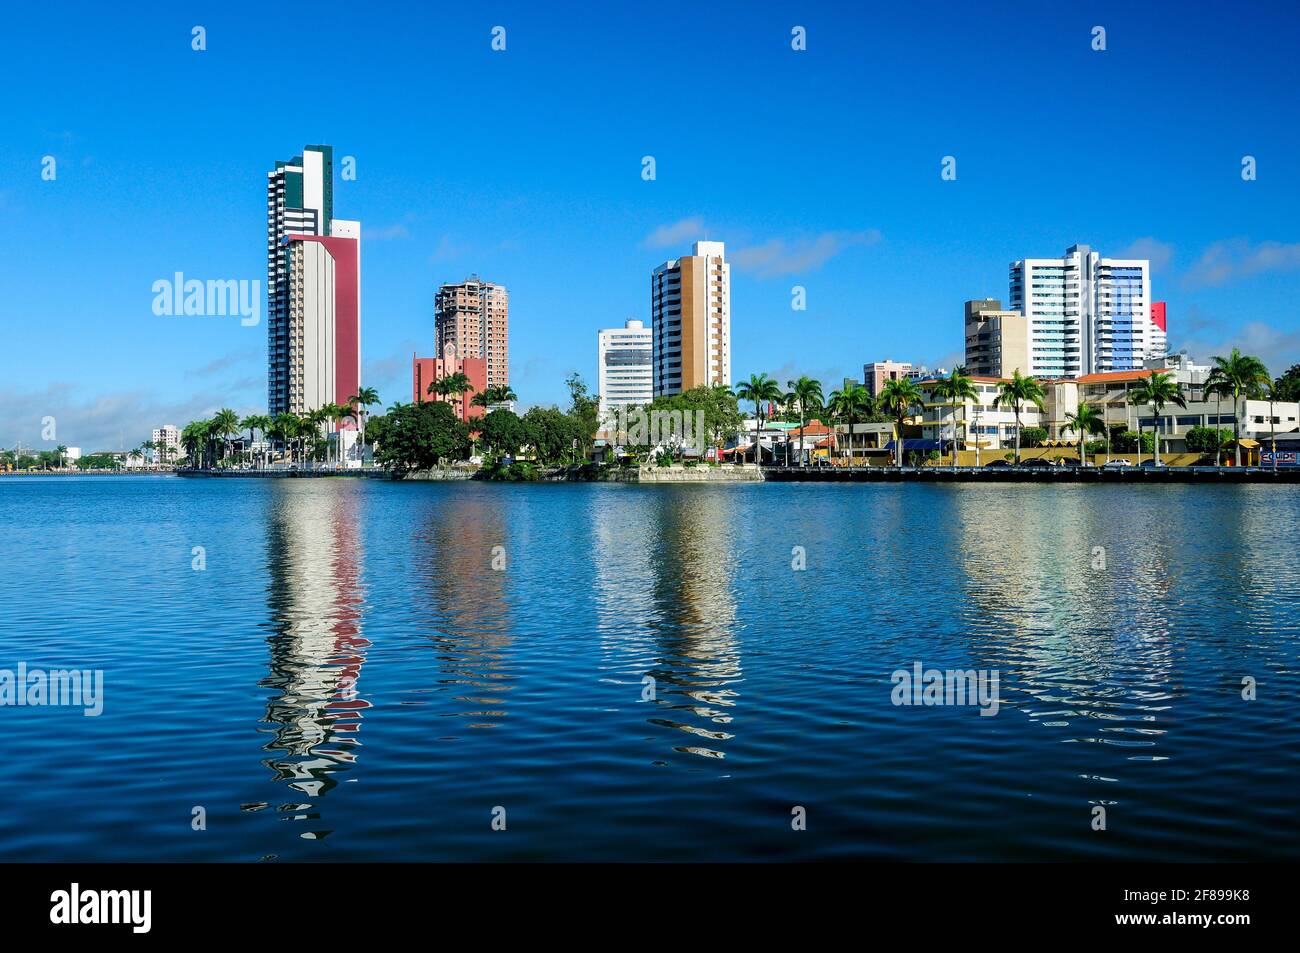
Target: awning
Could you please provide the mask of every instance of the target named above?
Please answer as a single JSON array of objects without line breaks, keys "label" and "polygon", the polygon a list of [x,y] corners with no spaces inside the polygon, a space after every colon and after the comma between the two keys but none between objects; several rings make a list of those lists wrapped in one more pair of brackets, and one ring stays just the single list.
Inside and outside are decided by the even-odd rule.
[{"label": "awning", "polygon": [[[930,439],[904,438],[903,445],[903,451],[938,451],[942,449],[950,451],[953,445],[953,441],[949,440],[942,441]],[[886,445],[885,450],[896,450],[896,441],[892,440]]]},{"label": "awning", "polygon": [[1241,438],[1239,444],[1242,448],[1251,449],[1259,447],[1259,442],[1253,439],[1247,438]]}]

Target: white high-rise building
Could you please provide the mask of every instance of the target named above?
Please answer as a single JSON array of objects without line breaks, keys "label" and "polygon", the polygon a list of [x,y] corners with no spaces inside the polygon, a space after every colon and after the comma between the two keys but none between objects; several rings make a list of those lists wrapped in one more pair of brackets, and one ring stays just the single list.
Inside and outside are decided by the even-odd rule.
[{"label": "white high-rise building", "polygon": [[1068,377],[1141,368],[1146,360],[1164,355],[1167,344],[1164,330],[1151,319],[1149,262],[1144,259],[1105,259],[1085,245],[1074,245],[1060,258],[1019,260],[1010,265],[1010,307],[1028,318],[1030,375],[1045,378]]},{"label": "white high-rise building", "polygon": [[598,389],[601,413],[605,413],[621,406],[649,404],[653,398],[652,333],[640,320],[628,320],[624,327],[600,330],[598,334]]},{"label": "white high-rise building", "polygon": [[730,319],[730,266],[725,260],[725,247],[723,242],[701,241],[694,243],[692,255],[668,261],[656,268],[652,276],[652,340],[653,392],[655,396],[677,394],[702,385],[731,384]]},{"label": "white high-rise building", "polygon": [[[277,162],[267,178],[268,410],[272,417],[285,413],[305,414],[329,403],[344,404],[360,388],[360,222],[334,218],[332,146],[311,144],[292,160]],[[356,425],[350,419],[336,426],[351,429]]]},{"label": "white high-rise building", "polygon": [[153,454],[155,460],[165,463],[171,462],[179,456],[181,432],[176,425],[166,424],[152,431]]}]

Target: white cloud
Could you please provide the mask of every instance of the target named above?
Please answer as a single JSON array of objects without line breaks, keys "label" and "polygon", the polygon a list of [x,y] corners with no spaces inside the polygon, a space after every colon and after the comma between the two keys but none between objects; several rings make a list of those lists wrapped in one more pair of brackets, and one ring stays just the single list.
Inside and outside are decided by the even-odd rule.
[{"label": "white cloud", "polygon": [[1147,259],[1150,263],[1150,269],[1153,274],[1159,273],[1167,268],[1173,259],[1174,247],[1170,244],[1162,242],[1152,237],[1144,237],[1136,240],[1126,247],[1115,253],[1113,257],[1120,259]]},{"label": "white cloud", "polygon": [[1274,241],[1268,241],[1253,245],[1247,239],[1236,238],[1212,243],[1182,279],[1187,287],[1220,285],[1241,278],[1264,273],[1300,269],[1300,243],[1286,244]]},{"label": "white cloud", "polygon": [[644,247],[657,248],[673,246],[703,239],[704,235],[704,225],[701,217],[697,216],[680,220],[674,223],[660,226],[650,233],[643,242]]},{"label": "white cloud", "polygon": [[[90,396],[73,383],[53,383],[42,392],[0,392],[0,400],[7,408],[0,444],[11,446],[17,440],[39,449],[51,449],[58,444],[79,447],[84,451],[129,449],[150,438],[154,428],[166,423],[182,427],[192,420],[209,417],[223,407],[232,407],[241,415],[264,412],[264,393],[257,403],[243,381],[236,385],[219,389],[205,387],[201,392],[184,401],[166,401],[145,390],[131,390]],[[44,417],[54,417],[56,440],[46,441],[41,438]]]},{"label": "white cloud", "polygon": [[1180,339],[1171,335],[1170,351],[1185,351],[1198,363],[1208,363],[1212,355],[1227,356],[1234,346],[1244,353],[1255,356],[1264,362],[1273,377],[1278,377],[1292,364],[1300,363],[1300,330],[1280,330],[1260,321],[1253,321],[1227,334],[1202,334],[1210,328],[1208,322],[1201,323],[1192,336]]},{"label": "white cloud", "polygon": [[759,245],[749,246],[732,251],[729,256],[738,269],[755,273],[760,277],[773,277],[817,270],[832,258],[851,247],[874,245],[881,240],[881,233],[875,229],[854,232],[837,231],[823,233],[815,237],[789,240],[777,238]]},{"label": "white cloud", "polygon": [[471,250],[467,245],[458,244],[450,235],[445,234],[441,236],[437,246],[430,257],[430,262],[444,262],[463,258],[469,254]]},{"label": "white cloud", "polygon": [[377,241],[408,238],[410,234],[406,226],[400,223],[394,225],[375,228],[363,227],[363,236],[366,240]]}]

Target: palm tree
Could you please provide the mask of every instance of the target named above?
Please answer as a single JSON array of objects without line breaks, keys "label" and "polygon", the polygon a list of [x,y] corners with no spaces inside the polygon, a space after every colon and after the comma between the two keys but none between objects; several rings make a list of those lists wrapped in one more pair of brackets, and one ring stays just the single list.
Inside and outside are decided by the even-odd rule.
[{"label": "palm tree", "polygon": [[185,448],[187,457],[192,467],[202,465],[200,453],[206,439],[206,422],[200,421],[191,421],[181,432],[181,443]]},{"label": "palm tree", "polygon": [[914,408],[924,407],[924,396],[912,378],[886,380],[877,399],[878,406],[891,415],[895,423],[895,444],[896,464],[900,469],[903,464],[903,442],[902,429],[905,421]]},{"label": "palm tree", "polygon": [[1241,413],[1240,401],[1257,387],[1270,380],[1266,367],[1258,358],[1242,354],[1235,346],[1228,357],[1215,356],[1211,357],[1214,367],[1210,377],[1221,381],[1225,394],[1233,397],[1235,460],[1236,466],[1241,467],[1240,423]]},{"label": "palm tree", "polygon": [[972,378],[959,369],[954,369],[949,377],[940,379],[933,388],[934,395],[947,402],[951,408],[953,424],[953,448],[952,467],[955,471],[957,465],[957,426],[956,407],[959,401],[962,405],[964,418],[966,402],[979,399]]},{"label": "palm tree", "polygon": [[1221,463],[1221,451],[1219,438],[1221,433],[1221,405],[1223,397],[1231,395],[1232,386],[1224,377],[1220,369],[1215,367],[1207,377],[1203,389],[1205,396],[1213,395],[1216,402],[1215,432],[1216,440],[1216,452],[1215,461],[1216,465]]},{"label": "palm tree", "polygon": [[[1155,466],[1160,466],[1160,451],[1161,412],[1166,404],[1172,403],[1185,408],[1186,402],[1177,383],[1169,373],[1154,372],[1130,390],[1129,397],[1130,402],[1135,405],[1148,405],[1152,407],[1154,418],[1153,430],[1154,462]],[[1140,453],[1141,423],[1139,418],[1138,439],[1140,461]]]},{"label": "palm tree", "polygon": [[751,375],[749,379],[738,384],[735,389],[738,399],[753,401],[757,424],[754,443],[754,460],[756,464],[760,463],[760,439],[766,417],[764,408],[772,403],[781,399],[781,392],[776,381],[769,378],[767,374],[762,373],[755,375]]},{"label": "palm tree", "polygon": [[[306,413],[303,418],[306,425],[301,430],[299,435],[303,459],[307,459],[307,451],[306,442],[308,438],[312,438],[313,444],[313,458],[318,446],[322,429],[326,426],[330,418],[329,407],[323,406]],[[328,458],[328,444],[325,451]]]},{"label": "palm tree", "polygon": [[224,456],[228,456],[230,452],[229,443],[229,438],[240,432],[240,418],[234,410],[227,408],[222,408],[213,419],[213,434],[221,440],[225,451]]},{"label": "palm tree", "polygon": [[849,461],[852,466],[853,427],[860,417],[870,417],[873,412],[871,395],[865,386],[854,383],[847,383],[843,390],[835,390],[830,393],[827,400],[827,407],[832,417],[844,421],[848,427]]},{"label": "palm tree", "polygon": [[302,420],[295,414],[287,412],[276,415],[272,420],[268,433],[282,442],[289,458],[289,464],[293,463],[293,444],[302,428]]},{"label": "palm tree", "polygon": [[1044,402],[1045,396],[1041,386],[1035,378],[1023,375],[1016,368],[1011,379],[1003,382],[999,385],[999,392],[994,401],[995,405],[1009,406],[1013,407],[1016,423],[1014,460],[1016,464],[1020,464],[1021,438],[1021,414],[1024,403],[1033,403],[1040,411],[1044,410]]},{"label": "palm tree", "polygon": [[1106,430],[1104,420],[1097,409],[1085,401],[1080,401],[1076,412],[1064,414],[1065,423],[1061,428],[1062,432],[1073,431],[1079,435],[1079,457],[1081,465],[1086,465],[1086,435],[1100,433]]},{"label": "palm tree", "polygon": [[[337,423],[342,419],[353,416],[352,408],[344,404],[329,403],[322,405],[322,409],[325,413],[326,418],[327,454],[327,463],[330,458],[330,448],[328,442],[329,437],[337,432]],[[342,437],[336,437],[334,448],[340,462],[342,458]]]},{"label": "palm tree", "polygon": [[803,454],[804,431],[809,415],[809,411],[818,409],[823,404],[823,394],[821,382],[802,375],[798,379],[787,381],[787,386],[790,390],[786,395],[787,402],[792,404],[797,403],[800,423],[799,429],[800,465],[804,467],[806,460]]},{"label": "palm tree", "polygon": [[252,447],[256,440],[256,431],[262,431],[264,438],[271,422],[270,418],[264,415],[248,415],[241,422],[241,427],[249,430],[249,448],[250,464],[252,461]]},{"label": "palm tree", "polygon": [[1272,468],[1276,473],[1277,465],[1276,436],[1276,418],[1274,414],[1274,404],[1276,399],[1277,385],[1271,380],[1260,385],[1262,392],[1267,398],[1269,405],[1269,412],[1271,447]]},{"label": "palm tree", "polygon": [[67,452],[67,446],[61,444],[56,447],[56,452],[58,459],[60,469],[62,469],[66,466],[65,459]]},{"label": "palm tree", "polygon": [[363,449],[362,460],[364,465],[365,423],[369,413],[369,407],[380,403],[379,395],[374,387],[361,387],[355,394],[348,398],[347,402],[350,407],[354,408],[354,413],[350,414],[357,423],[359,431],[359,439]]},{"label": "palm tree", "polygon": [[517,400],[517,395],[509,385],[492,385],[476,393],[470,401],[471,405],[487,409]]},{"label": "palm tree", "polygon": [[145,440],[133,451],[140,455],[142,468],[147,467],[147,462],[146,454],[154,449],[154,443],[150,440]]}]

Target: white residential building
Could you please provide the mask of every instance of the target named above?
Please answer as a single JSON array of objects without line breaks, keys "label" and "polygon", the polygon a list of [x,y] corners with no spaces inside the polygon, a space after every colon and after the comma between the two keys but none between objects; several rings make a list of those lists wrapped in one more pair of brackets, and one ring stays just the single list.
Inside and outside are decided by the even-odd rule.
[{"label": "white residential building", "polygon": [[700,241],[694,243],[692,255],[664,262],[652,273],[652,297],[651,301],[653,390],[654,396],[678,394],[698,386],[731,385],[730,314],[730,266],[725,260],[725,245],[721,242]]},{"label": "white residential building", "polygon": [[[954,438],[960,441],[961,449],[974,450],[978,444],[984,451],[999,451],[1014,447],[1017,422],[1014,408],[996,403],[1002,378],[979,376],[971,379],[978,398],[950,406],[948,402],[934,395],[934,379],[918,382],[918,387],[927,396],[920,422],[924,440],[943,441],[949,452]],[[1048,414],[1030,402],[1021,407],[1019,427],[1047,427]],[[1044,406],[1050,411],[1052,394]]]},{"label": "white residential building", "polygon": [[598,335],[598,389],[601,413],[606,413],[620,406],[649,404],[653,398],[652,333],[640,320],[628,320],[624,327],[599,330]]},{"label": "white residential building", "polygon": [[1074,245],[1060,258],[1023,259],[1010,264],[1010,308],[1022,313],[1029,321],[1030,374],[1036,377],[1059,378],[1142,368],[1146,360],[1162,356],[1167,348],[1165,330],[1152,318],[1149,263],[1146,259],[1112,259],[1102,257],[1085,245]]},{"label": "white residential building", "polygon": [[166,424],[152,431],[152,442],[154,446],[154,459],[159,462],[170,463],[180,455],[181,432],[177,426],[170,424]]}]

